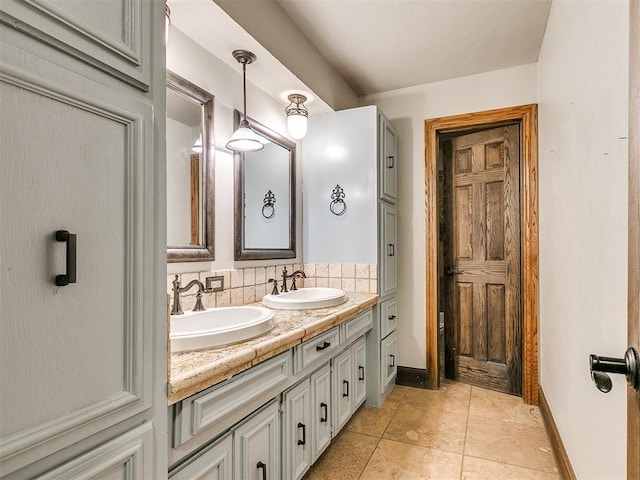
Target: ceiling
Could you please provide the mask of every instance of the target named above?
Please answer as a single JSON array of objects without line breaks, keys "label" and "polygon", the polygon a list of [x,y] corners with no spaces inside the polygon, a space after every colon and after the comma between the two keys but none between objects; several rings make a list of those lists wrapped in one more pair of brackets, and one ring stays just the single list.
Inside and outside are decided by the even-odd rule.
[{"label": "ceiling", "polygon": [[359,96],[381,92],[536,62],[538,57],[552,0],[276,0],[287,15],[322,55],[338,72]]}]

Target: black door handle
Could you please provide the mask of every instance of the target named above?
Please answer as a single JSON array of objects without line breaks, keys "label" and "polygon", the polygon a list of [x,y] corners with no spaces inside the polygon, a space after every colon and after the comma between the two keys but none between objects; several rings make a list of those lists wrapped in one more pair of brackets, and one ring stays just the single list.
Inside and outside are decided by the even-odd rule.
[{"label": "black door handle", "polygon": [[261,461],[260,460],[257,464],[257,469],[262,469],[262,478],[263,480],[267,480],[267,465]]},{"label": "black door handle", "polygon": [[324,409],[324,416],[320,418],[320,422],[327,422],[328,420],[328,406],[326,403],[322,402],[320,404],[321,409]]},{"label": "black door handle", "polygon": [[389,366],[390,368],[394,368],[395,366],[395,355],[391,354],[389,355],[391,362]]},{"label": "black door handle", "polygon": [[343,386],[346,385],[346,393],[344,393],[344,390],[342,396],[344,397],[348,397],[349,395],[349,382],[347,380],[343,380]]},{"label": "black door handle", "polygon": [[65,286],[71,283],[76,283],[76,234],[72,234],[65,230],[59,230],[55,232],[55,239],[59,242],[66,242],[66,272],[67,273],[55,276],[55,284],[58,286]]},{"label": "black door handle", "polygon": [[316,346],[316,350],[319,351],[325,350],[327,348],[331,346],[331,343],[326,341],[324,341],[322,345],[320,345]]},{"label": "black door handle", "polygon": [[391,321],[396,319],[396,315],[390,315],[389,317],[388,315],[388,320]]},{"label": "black door handle", "polygon": [[387,156],[387,168],[390,169],[394,168],[395,164],[395,160],[394,156]]},{"label": "black door handle", "polygon": [[300,445],[306,445],[306,425],[300,422],[297,424],[298,429],[302,428],[302,440],[298,440],[297,444]]},{"label": "black door handle", "polygon": [[363,366],[358,366],[359,371],[359,375],[358,380],[360,381],[364,381],[365,379],[365,370]]},{"label": "black door handle", "polygon": [[392,257],[395,256],[395,245],[391,243],[389,244],[388,245],[388,256]]},{"label": "black door handle", "polygon": [[592,354],[590,356],[590,370],[592,380],[600,392],[607,393],[612,390],[612,381],[607,373],[613,373],[625,375],[628,385],[636,390],[640,388],[640,363],[638,353],[633,347],[629,347],[625,353],[625,357],[621,359],[608,357],[603,357]]}]

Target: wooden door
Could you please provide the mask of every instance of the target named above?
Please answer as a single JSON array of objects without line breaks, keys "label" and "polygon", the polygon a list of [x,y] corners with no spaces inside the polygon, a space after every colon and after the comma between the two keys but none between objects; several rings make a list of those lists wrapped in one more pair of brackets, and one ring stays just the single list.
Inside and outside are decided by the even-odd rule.
[{"label": "wooden door", "polygon": [[[629,346],[640,352],[640,1],[634,0],[630,2],[630,61],[629,140],[629,229],[628,292],[628,338]],[[627,404],[627,479],[640,479],[640,390],[634,390],[628,387]]]},{"label": "wooden door", "polygon": [[521,308],[520,285],[519,146],[519,125],[509,125],[455,137],[443,143],[445,178],[445,287],[447,292],[445,306],[445,375],[449,378],[516,395],[521,395]]}]

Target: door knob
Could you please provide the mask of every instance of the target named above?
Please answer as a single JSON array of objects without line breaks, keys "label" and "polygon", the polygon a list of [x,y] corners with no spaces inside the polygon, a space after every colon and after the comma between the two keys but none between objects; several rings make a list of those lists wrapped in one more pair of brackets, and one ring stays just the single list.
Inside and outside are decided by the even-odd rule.
[{"label": "door knob", "polygon": [[454,275],[460,274],[461,272],[452,267],[446,267],[444,271],[445,275],[449,276]]},{"label": "door knob", "polygon": [[637,351],[633,347],[629,347],[625,353],[625,357],[621,359],[608,357],[602,357],[592,354],[590,356],[590,370],[592,380],[600,392],[607,393],[612,389],[612,383],[608,373],[615,373],[625,375],[628,385],[635,389],[640,389],[640,363]]}]

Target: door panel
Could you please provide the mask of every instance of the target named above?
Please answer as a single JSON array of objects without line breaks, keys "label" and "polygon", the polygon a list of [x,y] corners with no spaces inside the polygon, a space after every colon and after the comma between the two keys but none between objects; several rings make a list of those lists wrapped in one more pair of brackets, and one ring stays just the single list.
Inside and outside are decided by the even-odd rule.
[{"label": "door panel", "polygon": [[519,126],[511,125],[458,136],[449,140],[443,148],[445,197],[444,237],[448,240],[445,246],[445,261],[448,277],[445,301],[447,338],[445,370],[447,377],[517,395],[521,395],[521,345],[519,187]]}]

